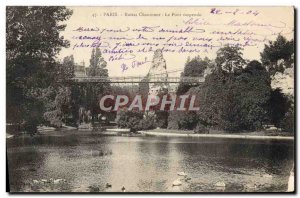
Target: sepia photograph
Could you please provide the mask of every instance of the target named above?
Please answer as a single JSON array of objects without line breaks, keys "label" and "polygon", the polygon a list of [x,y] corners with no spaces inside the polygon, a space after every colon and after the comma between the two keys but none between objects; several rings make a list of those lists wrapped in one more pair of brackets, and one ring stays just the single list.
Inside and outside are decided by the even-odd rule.
[{"label": "sepia photograph", "polygon": [[295,123],[295,6],[208,6],[24,6],[6,6],[6,152],[7,192],[12,193],[229,193],[295,193],[296,164]]}]

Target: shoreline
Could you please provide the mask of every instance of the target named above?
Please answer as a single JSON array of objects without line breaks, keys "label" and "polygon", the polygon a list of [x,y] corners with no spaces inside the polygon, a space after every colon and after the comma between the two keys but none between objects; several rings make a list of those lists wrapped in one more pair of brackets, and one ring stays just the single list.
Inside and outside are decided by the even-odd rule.
[{"label": "shoreline", "polygon": [[[233,139],[266,140],[281,140],[294,141],[294,136],[276,135],[268,135],[256,133],[238,134],[215,133],[203,134],[197,134],[190,131],[168,130],[164,129],[144,130],[137,131],[137,134],[126,132],[121,133],[118,129],[103,131],[81,130],[75,129],[77,130],[67,130],[63,132],[59,130],[43,133],[35,134],[41,136],[47,135],[50,136],[61,136],[73,134],[78,135],[90,134],[108,136],[123,136],[127,137],[144,136],[170,137],[181,137],[204,138],[208,138]],[[18,137],[14,135],[7,134],[6,139],[14,139],[11,137]],[[26,134],[22,134],[21,136],[26,136]]]},{"label": "shoreline", "polygon": [[245,139],[264,140],[287,140],[294,141],[294,137],[290,136],[275,136],[255,135],[248,135],[228,134],[201,134],[181,133],[173,133],[163,132],[145,131],[137,131],[140,133],[144,135],[151,136],[155,136],[174,137],[193,137],[202,138],[200,137],[209,138],[220,138],[239,139]]}]

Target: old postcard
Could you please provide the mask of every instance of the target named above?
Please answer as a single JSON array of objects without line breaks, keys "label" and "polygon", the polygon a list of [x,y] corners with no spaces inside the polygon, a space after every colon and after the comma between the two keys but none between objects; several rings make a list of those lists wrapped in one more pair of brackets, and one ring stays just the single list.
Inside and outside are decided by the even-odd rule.
[{"label": "old postcard", "polygon": [[9,192],[159,192],[163,193],[178,192],[294,192],[295,146],[294,48],[294,7],[120,7],[6,6],[6,141],[8,184]]}]

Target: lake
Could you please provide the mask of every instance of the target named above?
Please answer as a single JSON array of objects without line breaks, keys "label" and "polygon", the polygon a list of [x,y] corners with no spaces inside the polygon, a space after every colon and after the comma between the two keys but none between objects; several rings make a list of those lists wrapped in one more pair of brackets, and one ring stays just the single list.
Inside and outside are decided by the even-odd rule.
[{"label": "lake", "polygon": [[[7,140],[7,153],[9,173],[10,192],[25,191],[32,192],[91,192],[95,191],[112,192],[121,192],[123,185],[127,192],[218,192],[254,192],[271,192],[286,191],[290,172],[294,162],[294,142],[281,140],[247,140],[237,139],[173,137],[154,137],[146,136],[138,137],[102,136],[96,133],[70,132],[61,132],[63,135],[43,135],[31,137],[17,137]],[[40,181],[49,181],[51,177],[52,180],[63,179],[63,183],[54,184]],[[191,180],[185,180],[183,176],[178,176],[177,172],[185,172]],[[178,179],[182,182],[182,186],[172,186],[173,182]],[[216,182],[224,182],[226,187],[215,187]],[[112,187],[105,187],[108,182]]]}]

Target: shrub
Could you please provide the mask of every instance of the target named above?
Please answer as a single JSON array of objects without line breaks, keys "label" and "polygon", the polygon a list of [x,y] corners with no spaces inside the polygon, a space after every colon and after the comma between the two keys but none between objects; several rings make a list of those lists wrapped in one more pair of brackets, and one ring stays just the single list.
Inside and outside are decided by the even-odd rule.
[{"label": "shrub", "polygon": [[207,134],[209,133],[209,129],[201,123],[199,122],[198,122],[194,130],[194,133],[198,133]]},{"label": "shrub", "polygon": [[287,113],[286,113],[284,118],[281,123],[281,127],[283,130],[283,131],[287,132],[294,133],[295,129],[294,126],[295,128],[294,117],[294,109],[292,106]]},{"label": "shrub", "polygon": [[119,128],[128,128],[133,132],[139,130],[139,123],[143,118],[143,114],[142,112],[134,111],[129,111],[125,108],[124,108],[119,111],[118,110],[116,121]]},{"label": "shrub", "polygon": [[147,113],[143,115],[145,116],[144,117],[141,121],[140,119],[139,125],[139,129],[142,130],[149,130],[153,129],[157,127],[156,120],[156,115],[153,113]]},{"label": "shrub", "polygon": [[155,122],[157,126],[157,127],[162,128],[167,128],[168,126],[168,122],[169,112],[167,111],[156,111],[155,113],[156,117]]},{"label": "shrub", "polygon": [[170,114],[168,121],[168,129],[172,129],[193,130],[196,126],[198,121],[198,117],[196,113],[197,112],[189,111],[191,112],[176,111],[172,111]]},{"label": "shrub", "polygon": [[119,128],[128,128],[132,131],[130,132],[135,132],[139,130],[148,130],[156,128],[157,124],[156,123],[156,116],[154,113],[150,112],[146,113],[137,111],[129,111],[126,109],[121,109],[117,114],[117,116],[116,121]]}]

